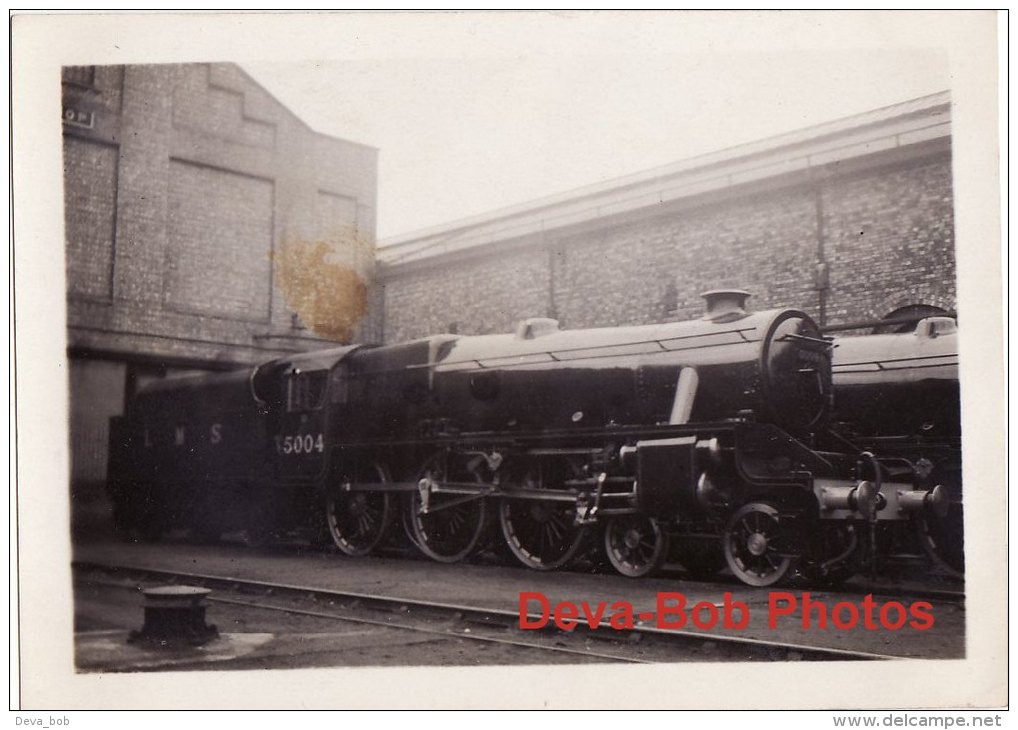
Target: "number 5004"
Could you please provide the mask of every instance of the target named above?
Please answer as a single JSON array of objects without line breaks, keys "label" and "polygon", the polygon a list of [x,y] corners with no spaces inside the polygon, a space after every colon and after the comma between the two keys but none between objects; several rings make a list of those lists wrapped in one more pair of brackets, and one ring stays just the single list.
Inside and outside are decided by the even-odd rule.
[{"label": "number 5004", "polygon": [[323,435],[319,433],[316,435],[309,434],[299,435],[275,435],[275,442],[278,453],[287,455],[294,454],[311,453],[315,452],[320,453],[324,452],[324,442]]}]

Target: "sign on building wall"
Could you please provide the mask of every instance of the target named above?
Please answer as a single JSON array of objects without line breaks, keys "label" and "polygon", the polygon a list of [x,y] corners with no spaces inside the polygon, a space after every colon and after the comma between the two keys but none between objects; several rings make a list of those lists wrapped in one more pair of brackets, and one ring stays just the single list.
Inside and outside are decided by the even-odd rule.
[{"label": "sign on building wall", "polygon": [[69,125],[91,129],[94,127],[94,113],[92,112],[70,106],[64,106],[62,116],[63,122]]}]

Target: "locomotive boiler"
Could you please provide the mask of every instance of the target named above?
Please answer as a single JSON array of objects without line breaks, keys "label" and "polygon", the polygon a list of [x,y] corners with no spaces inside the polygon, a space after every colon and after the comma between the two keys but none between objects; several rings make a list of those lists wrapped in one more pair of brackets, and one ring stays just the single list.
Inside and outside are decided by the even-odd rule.
[{"label": "locomotive boiler", "polygon": [[352,556],[372,552],[398,524],[425,555],[445,563],[463,560],[494,540],[523,565],[544,571],[564,566],[596,539],[618,572],[639,577],[659,566],[670,550],[694,573],[705,576],[727,565],[742,582],[770,586],[797,568],[819,579],[831,578],[874,556],[877,523],[902,524],[943,499],[938,485],[920,485],[870,452],[857,453],[825,433],[832,395],[831,343],[804,312],[788,309],[751,313],[745,310],[746,291],[708,291],[706,315],[696,321],[571,331],[546,318],[525,319],[512,334],[473,336],[442,335],[388,346],[352,346],[278,359],[246,371],[157,384],[142,392],[111,429],[111,492],[123,524],[153,533],[177,523],[211,533],[244,522],[263,532],[322,522],[337,549]]},{"label": "locomotive boiler", "polygon": [[944,316],[934,316],[919,320],[911,332],[839,337],[834,340],[833,367],[835,406],[831,419],[833,430],[862,449],[877,451],[887,459],[889,469],[899,471],[912,469],[920,485],[940,485],[945,498],[938,510],[924,510],[916,522],[920,544],[935,561],[953,573],[964,571],[961,428],[958,365],[958,331],[955,319]]},{"label": "locomotive boiler", "polygon": [[837,395],[836,408],[832,418],[845,435],[888,441],[905,439],[914,442],[957,443],[960,439],[960,397],[958,371],[958,332],[955,320],[944,315],[921,319],[910,332],[841,337],[834,340],[833,377]]}]

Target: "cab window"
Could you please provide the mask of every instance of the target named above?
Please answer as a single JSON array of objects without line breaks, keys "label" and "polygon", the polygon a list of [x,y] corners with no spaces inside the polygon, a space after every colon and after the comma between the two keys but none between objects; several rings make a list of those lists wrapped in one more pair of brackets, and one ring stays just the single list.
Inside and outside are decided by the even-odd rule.
[{"label": "cab window", "polygon": [[295,370],[289,374],[287,396],[288,408],[289,412],[315,410],[321,407],[324,399],[327,371],[314,371],[306,372]]}]

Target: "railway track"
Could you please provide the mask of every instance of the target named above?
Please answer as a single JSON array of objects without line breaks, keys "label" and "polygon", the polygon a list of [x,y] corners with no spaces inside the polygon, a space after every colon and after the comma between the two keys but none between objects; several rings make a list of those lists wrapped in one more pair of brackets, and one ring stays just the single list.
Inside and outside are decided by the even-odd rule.
[{"label": "railway track", "polygon": [[[908,562],[916,563],[915,557],[908,556],[900,561],[898,570],[906,575],[911,574],[905,587],[879,579],[875,580],[861,576],[853,578],[838,586],[836,590],[840,594],[864,596],[871,593],[890,598],[940,600],[961,603],[966,599],[963,580],[953,577],[938,577],[933,581],[959,587],[936,587],[932,585],[919,583],[913,575],[919,571],[907,567]],[[685,568],[676,563],[665,563],[657,575],[676,576],[683,579],[740,589],[745,585],[729,573],[720,573],[708,579],[689,578]],[[329,548],[309,548],[307,543],[295,541],[283,541],[257,548],[261,553],[284,556],[304,556],[308,551],[329,553]],[[382,549],[378,551],[380,557],[385,557],[415,561],[425,560],[413,547]],[[488,552],[472,558],[470,562],[497,567],[506,564]],[[812,590],[817,594],[826,590],[811,588],[806,578],[797,583],[792,579],[794,589]],[[584,574],[591,572],[581,564],[577,569],[567,568],[560,572],[566,575],[573,573]],[[178,538],[178,544],[206,545],[208,543],[192,542],[190,537]],[[244,545],[248,549],[242,537],[235,536],[233,540],[227,540],[224,544]],[[615,575],[614,571],[608,569],[609,575]]]},{"label": "railway track", "polygon": [[652,663],[686,661],[864,661],[902,658],[889,654],[814,646],[806,644],[693,631],[664,629],[639,621],[633,629],[621,631],[608,628],[591,628],[582,623],[568,633],[553,627],[522,632],[519,613],[507,610],[386,596],[221,575],[120,565],[110,562],[78,561],[73,564],[77,576],[87,576],[89,584],[129,587],[124,581],[151,581],[197,585],[222,591],[208,599],[213,603],[397,630],[436,637],[506,645],[550,654],[569,655],[577,660],[634,663]]},{"label": "railway track", "polygon": [[[889,598],[923,599],[945,601],[956,603],[964,603],[966,596],[964,588],[940,588],[927,585],[910,585],[906,587],[878,581],[874,582],[867,578],[855,578],[838,586],[836,590],[840,595],[863,596],[871,594]],[[709,582],[734,588],[741,587],[741,583],[730,575],[719,575],[711,578]],[[812,588],[807,580],[800,585],[803,590],[811,590],[815,593],[824,593],[832,589]]]}]

